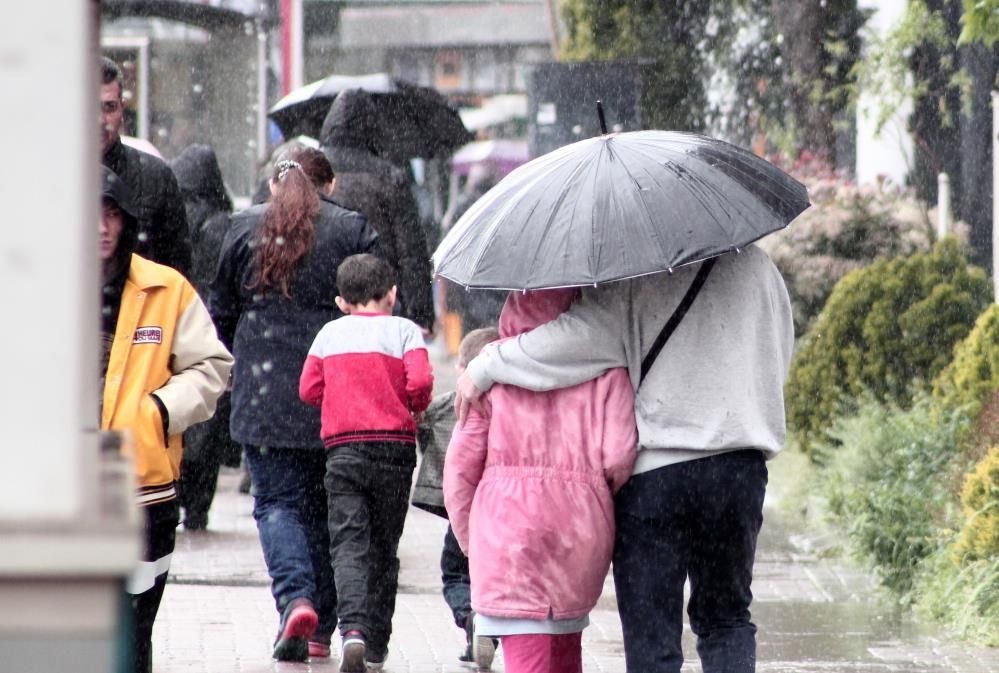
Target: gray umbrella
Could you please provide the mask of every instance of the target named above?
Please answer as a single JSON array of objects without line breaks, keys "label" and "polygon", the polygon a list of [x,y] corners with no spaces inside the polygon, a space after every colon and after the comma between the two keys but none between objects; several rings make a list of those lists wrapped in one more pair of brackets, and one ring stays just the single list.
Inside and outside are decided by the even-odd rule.
[{"label": "gray umbrella", "polygon": [[602,135],[565,146],[517,168],[477,201],[454,226],[434,253],[436,274],[468,287],[502,289],[531,289],[591,285],[664,271],[738,249],[786,225],[810,205],[805,187],[769,162],[732,144],[700,135],[660,130]]}]

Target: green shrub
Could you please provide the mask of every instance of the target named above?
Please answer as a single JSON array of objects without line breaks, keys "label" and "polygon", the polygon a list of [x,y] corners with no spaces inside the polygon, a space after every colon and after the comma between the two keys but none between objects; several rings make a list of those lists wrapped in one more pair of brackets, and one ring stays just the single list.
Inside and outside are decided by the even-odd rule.
[{"label": "green shrub", "polygon": [[965,520],[954,550],[962,559],[971,560],[999,559],[999,447],[992,447],[986,455],[966,478],[961,494],[961,502],[964,510]]},{"label": "green shrub", "polygon": [[915,392],[929,389],[935,376],[950,362],[954,345],[965,337],[990,299],[991,286],[982,269],[969,266],[953,237],[937,243],[933,251],[890,260],[881,259],[866,267],[846,274],[835,287],[819,317],[802,340],[794,356],[786,388],[788,426],[806,453],[819,462],[824,458],[815,448],[819,442],[830,446],[829,428],[836,417],[852,413],[861,394],[870,394],[876,400],[908,407]]},{"label": "green shrub", "polygon": [[936,552],[924,563],[919,579],[919,610],[948,625],[959,637],[993,647],[999,646],[999,447],[992,447],[966,477],[962,490],[963,522],[953,541]]},{"label": "green shrub", "polygon": [[978,318],[973,328],[966,338],[956,346],[954,360],[935,378],[933,390],[935,404],[947,410],[967,405],[972,416],[977,416],[982,406],[999,387],[999,304],[992,304]]},{"label": "green shrub", "polygon": [[828,509],[837,524],[846,531],[852,548],[874,567],[882,583],[903,602],[909,602],[913,595],[914,582],[922,562],[942,546],[939,531],[953,507],[953,495],[947,485],[947,476],[959,470],[958,438],[967,418],[958,413],[944,419],[930,417],[928,396],[920,396],[912,408],[907,410],[870,400],[865,401],[854,416],[837,420],[830,434],[843,446],[832,454],[829,463],[821,468]]},{"label": "green shrub", "polygon": [[991,647],[999,647],[999,558],[959,563],[955,561],[952,547],[944,547],[925,561],[919,579],[919,595],[916,607],[918,612],[945,624],[954,634],[960,638]]}]

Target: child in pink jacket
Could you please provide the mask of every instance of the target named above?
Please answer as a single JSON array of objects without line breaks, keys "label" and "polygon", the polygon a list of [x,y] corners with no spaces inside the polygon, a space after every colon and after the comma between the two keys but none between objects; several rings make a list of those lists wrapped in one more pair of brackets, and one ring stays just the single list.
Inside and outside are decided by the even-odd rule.
[{"label": "child in pink jacket", "polygon": [[[476,635],[501,637],[505,670],[509,673],[581,673],[581,633],[600,595],[610,564],[614,538],[613,495],[630,476],[636,455],[637,433],[634,414],[634,392],[626,370],[620,367],[579,385],[547,392],[534,392],[507,385],[495,385],[489,394],[491,413],[486,417],[473,410],[463,427],[456,428],[447,451],[444,474],[445,504],[458,542],[469,557],[473,608],[476,614]],[[566,310],[579,293],[575,289],[510,293],[498,321],[501,338],[511,338],[551,320]]]}]

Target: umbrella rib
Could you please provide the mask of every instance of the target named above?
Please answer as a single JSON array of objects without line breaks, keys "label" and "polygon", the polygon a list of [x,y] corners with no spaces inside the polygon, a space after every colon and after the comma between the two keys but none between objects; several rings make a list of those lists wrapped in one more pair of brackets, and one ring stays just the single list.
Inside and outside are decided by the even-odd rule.
[{"label": "umbrella rib", "polygon": [[[472,267],[477,268],[480,260],[487,254],[491,240],[490,235],[503,218],[504,214],[520,202],[517,196],[510,196],[500,210],[491,217],[492,222],[481,235],[486,242],[477,252],[472,262]],[[543,222],[536,225],[542,227],[544,232],[550,231],[556,214],[567,197],[568,187],[560,191],[554,207],[550,209],[550,213]],[[578,161],[563,182],[563,187],[573,183],[573,179],[590,161]],[[532,216],[540,206],[536,198],[523,218],[523,226],[532,226]],[[548,155],[550,162],[555,163],[562,161],[577,160],[579,158],[564,152]],[[548,190],[538,188],[537,184],[529,183],[522,187],[521,191],[528,193],[537,192],[539,196],[545,195]],[[543,252],[541,248],[537,248],[531,255],[531,269],[534,267],[539,255]],[[526,279],[525,284],[530,284],[530,279]],[[592,139],[598,141],[601,139]]]},{"label": "umbrella rib", "polygon": [[[675,154],[679,154],[679,159],[672,159],[670,163],[685,172],[690,178],[685,178],[676,171],[672,171],[676,176],[676,180],[700,207],[703,213],[708,216],[708,221],[712,222],[727,240],[732,241],[734,237],[733,232],[726,228],[719,218],[714,208],[710,207],[705,195],[695,188],[694,181],[704,190],[716,194],[725,195],[726,191],[702,179],[684,165],[684,160],[702,160],[698,157],[692,155],[691,153],[673,150],[666,150]],[[733,188],[745,195],[753,196],[743,185],[720,170],[718,175],[731,183]],[[667,171],[671,171],[670,165],[660,161],[659,164]],[[717,199],[718,204],[724,204],[727,199]],[[657,181],[657,185],[661,184]]]}]

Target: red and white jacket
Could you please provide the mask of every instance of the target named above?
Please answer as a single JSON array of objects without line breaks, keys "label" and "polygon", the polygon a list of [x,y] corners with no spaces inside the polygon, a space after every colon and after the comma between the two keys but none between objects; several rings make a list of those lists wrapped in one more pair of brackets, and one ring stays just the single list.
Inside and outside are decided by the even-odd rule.
[{"label": "red and white jacket", "polygon": [[326,447],[361,441],[397,441],[415,444],[416,422],[413,415],[423,412],[430,403],[433,383],[432,371],[420,328],[410,320],[381,313],[355,313],[327,323],[316,337],[309,351],[300,379],[299,393],[302,401],[321,408],[321,437]]}]

